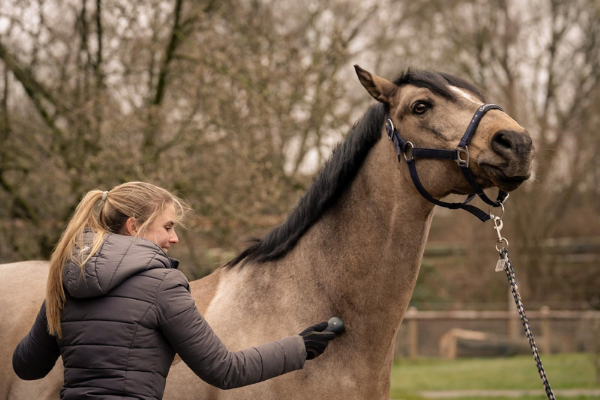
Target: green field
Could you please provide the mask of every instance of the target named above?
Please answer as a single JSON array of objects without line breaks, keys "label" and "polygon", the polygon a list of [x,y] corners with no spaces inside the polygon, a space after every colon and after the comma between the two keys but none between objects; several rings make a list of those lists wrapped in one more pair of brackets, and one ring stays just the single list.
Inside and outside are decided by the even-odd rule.
[{"label": "green field", "polygon": [[[519,357],[488,359],[464,359],[454,360],[430,359],[409,360],[405,359],[396,360],[393,367],[390,398],[395,399],[412,400],[425,399],[418,393],[424,391],[487,390],[502,390],[517,389],[521,390],[542,389],[542,384],[532,356],[517,356]],[[553,390],[568,389],[600,389],[600,384],[596,381],[591,356],[587,354],[559,354],[557,355],[543,355],[542,360],[548,379]],[[510,397],[468,397],[469,400],[508,400]],[[515,397],[521,400],[544,400],[546,395]],[[572,400],[583,400],[600,399],[598,396],[567,397]]]}]

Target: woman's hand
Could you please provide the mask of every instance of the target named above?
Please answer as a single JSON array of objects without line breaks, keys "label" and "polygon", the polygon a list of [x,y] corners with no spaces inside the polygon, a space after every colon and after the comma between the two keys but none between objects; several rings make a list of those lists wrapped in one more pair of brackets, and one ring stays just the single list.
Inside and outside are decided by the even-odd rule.
[{"label": "woman's hand", "polygon": [[320,323],[312,326],[302,331],[299,335],[303,338],[307,355],[307,361],[316,358],[324,352],[330,340],[335,340],[336,334],[332,332],[324,332],[328,325],[326,321]]}]

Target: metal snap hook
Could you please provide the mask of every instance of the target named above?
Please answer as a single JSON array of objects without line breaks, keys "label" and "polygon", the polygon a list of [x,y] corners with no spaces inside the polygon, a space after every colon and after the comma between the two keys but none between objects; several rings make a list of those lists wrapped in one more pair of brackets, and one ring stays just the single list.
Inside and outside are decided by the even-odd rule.
[{"label": "metal snap hook", "polygon": [[[494,228],[496,232],[497,236],[497,241],[495,245],[496,249],[499,253],[503,250],[507,249],[509,244],[507,239],[502,236],[501,231],[503,227],[503,223],[502,218],[501,216],[495,216],[491,214],[490,215],[490,216],[494,224]],[[501,243],[505,243],[504,247]]]}]

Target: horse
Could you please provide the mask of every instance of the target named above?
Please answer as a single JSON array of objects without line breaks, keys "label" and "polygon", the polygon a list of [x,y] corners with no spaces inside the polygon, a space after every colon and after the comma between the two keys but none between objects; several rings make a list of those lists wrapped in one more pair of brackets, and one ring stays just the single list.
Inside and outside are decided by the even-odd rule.
[{"label": "horse", "polygon": [[[164,399],[186,399],[232,400],[237,399],[388,399],[395,339],[415,287],[433,216],[434,204],[417,190],[406,164],[412,157],[388,140],[388,123],[409,143],[439,149],[453,149],[476,111],[486,102],[484,94],[473,84],[449,74],[430,71],[406,71],[391,81],[355,66],[359,82],[376,101],[353,126],[345,139],[338,145],[285,221],[209,276],[189,283],[200,312],[230,350],[239,350],[300,332],[305,327],[333,316],[342,317],[346,328],[317,360],[306,362],[303,369],[263,382],[234,390],[222,391],[203,383],[176,357],[169,374]],[[62,383],[62,368],[59,361],[47,378],[25,383],[17,378],[11,368],[11,354],[18,342],[28,331],[43,300],[48,263],[33,261],[0,265],[1,326],[0,399],[56,399]],[[528,132],[502,110],[492,109],[482,118],[468,147],[469,167],[477,184],[482,188],[496,187],[505,191],[513,191],[530,177],[535,150]],[[423,189],[433,198],[438,200],[450,194],[469,194],[474,191],[452,159],[419,159],[414,162]]]}]

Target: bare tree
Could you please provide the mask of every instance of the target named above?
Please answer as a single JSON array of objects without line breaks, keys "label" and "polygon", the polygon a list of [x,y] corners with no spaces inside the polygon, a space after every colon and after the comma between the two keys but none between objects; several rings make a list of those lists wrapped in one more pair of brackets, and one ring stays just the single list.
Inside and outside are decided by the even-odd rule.
[{"label": "bare tree", "polygon": [[[108,188],[120,182],[135,179],[151,181],[178,190],[192,203],[200,219],[191,222],[191,240],[185,240],[189,260],[200,272],[187,271],[197,277],[213,267],[203,255],[202,246],[232,247],[242,233],[258,232],[281,221],[329,150],[333,138],[340,139],[352,123],[355,105],[346,103],[346,75],[357,53],[352,46],[375,14],[375,6],[348,8],[344,2],[316,3],[308,8],[293,2],[254,1],[242,5],[210,0],[202,2],[150,0],[144,2],[88,0],[24,3],[14,0],[0,11],[0,18],[9,24],[0,39],[0,65],[3,77],[0,126],[3,144],[0,165],[0,194],[11,207],[1,211],[2,225],[0,247],[5,243],[7,259],[48,257],[62,227],[83,193],[93,188]],[[27,228],[28,235],[8,234],[16,219]],[[36,14],[35,22],[29,23],[24,15]],[[24,247],[17,244],[29,241],[37,245]]]}]

